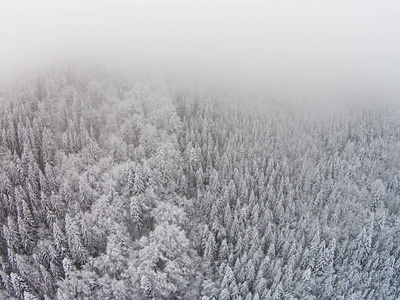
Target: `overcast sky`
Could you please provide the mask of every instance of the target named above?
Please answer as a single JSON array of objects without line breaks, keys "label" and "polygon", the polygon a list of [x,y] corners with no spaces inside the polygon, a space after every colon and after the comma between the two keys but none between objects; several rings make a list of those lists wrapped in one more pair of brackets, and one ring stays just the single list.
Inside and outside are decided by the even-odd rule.
[{"label": "overcast sky", "polygon": [[36,66],[47,66],[58,62],[79,61],[150,70],[175,75],[248,85],[278,91],[290,91],[307,95],[319,94],[323,91],[355,89],[393,95],[400,91],[400,2],[395,0],[356,1],[352,0],[318,1],[234,1],[203,0],[161,1],[150,0],[136,1],[105,1],[101,0],[69,1],[24,1],[15,0],[0,2],[0,75],[5,78]]}]

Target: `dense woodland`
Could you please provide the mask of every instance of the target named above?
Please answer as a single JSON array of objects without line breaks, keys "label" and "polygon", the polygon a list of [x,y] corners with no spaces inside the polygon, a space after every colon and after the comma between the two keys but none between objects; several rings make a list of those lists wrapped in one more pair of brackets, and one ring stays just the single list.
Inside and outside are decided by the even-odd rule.
[{"label": "dense woodland", "polygon": [[130,81],[111,74],[99,75],[70,71],[50,71],[8,86],[1,91],[0,128],[0,297],[22,299],[254,299],[399,299],[400,293],[400,112],[392,107],[359,105],[316,111],[311,107],[274,101],[231,100],[237,96],[214,89],[174,88],[149,81]]}]

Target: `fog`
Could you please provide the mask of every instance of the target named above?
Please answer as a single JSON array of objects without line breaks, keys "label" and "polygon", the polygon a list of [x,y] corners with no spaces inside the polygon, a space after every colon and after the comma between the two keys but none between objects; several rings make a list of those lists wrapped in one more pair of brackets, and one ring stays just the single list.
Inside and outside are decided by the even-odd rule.
[{"label": "fog", "polygon": [[400,4],[395,1],[213,1],[206,0],[193,1],[40,1],[4,1],[0,7],[0,77],[5,82],[24,72],[65,64],[81,64],[104,66],[124,71],[133,70],[140,73],[153,74],[172,80],[186,80],[207,82],[215,85],[240,87],[263,91],[275,97],[313,99],[344,98],[356,95],[361,98],[398,99],[400,75]]}]

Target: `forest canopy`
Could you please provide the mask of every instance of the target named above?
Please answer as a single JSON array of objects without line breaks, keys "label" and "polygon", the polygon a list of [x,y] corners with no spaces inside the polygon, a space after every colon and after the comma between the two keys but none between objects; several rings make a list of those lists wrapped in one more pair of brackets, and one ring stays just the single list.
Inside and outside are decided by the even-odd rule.
[{"label": "forest canopy", "polygon": [[400,297],[400,118],[399,109],[392,106],[364,104],[332,107],[325,109],[317,108],[310,103],[277,102],[267,97],[230,93],[214,89],[200,89],[176,86],[149,80],[129,80],[114,73],[92,73],[70,69],[44,72],[4,87],[0,95],[0,296],[21,299],[277,299],[395,299]]}]

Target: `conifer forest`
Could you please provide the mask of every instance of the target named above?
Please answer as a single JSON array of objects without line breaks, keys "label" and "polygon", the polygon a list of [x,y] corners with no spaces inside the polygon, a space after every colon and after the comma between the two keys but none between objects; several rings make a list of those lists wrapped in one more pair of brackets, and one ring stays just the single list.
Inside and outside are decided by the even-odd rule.
[{"label": "conifer forest", "polygon": [[203,300],[320,299],[399,299],[400,290],[400,109],[378,104],[341,106],[318,110],[307,104],[277,102],[272,100],[246,101],[246,96],[213,89],[179,88],[149,80],[126,80],[110,73],[100,75],[73,70],[47,71],[2,88],[0,96],[0,299],[199,299]]}]

